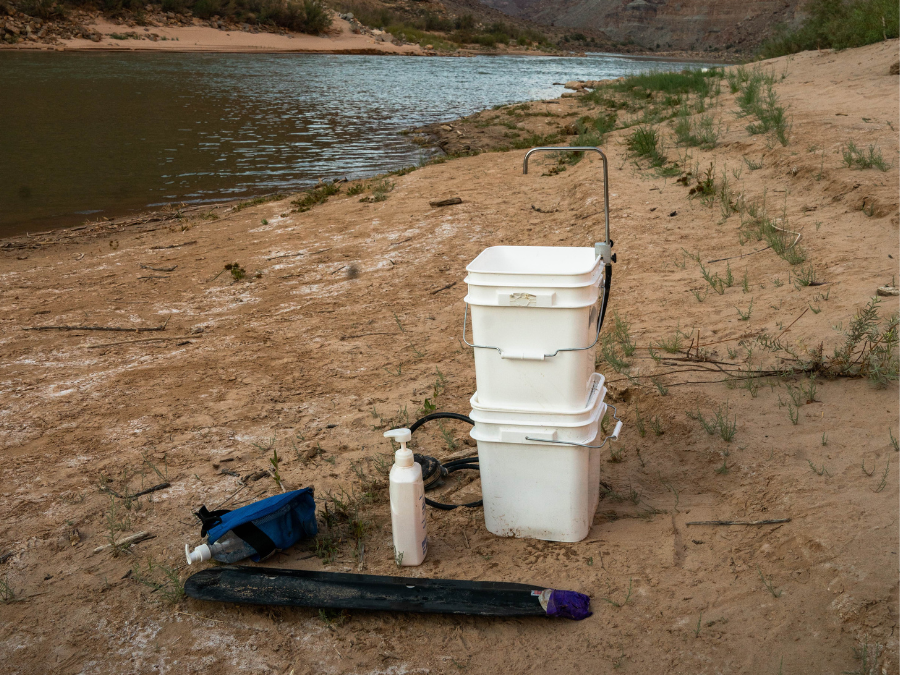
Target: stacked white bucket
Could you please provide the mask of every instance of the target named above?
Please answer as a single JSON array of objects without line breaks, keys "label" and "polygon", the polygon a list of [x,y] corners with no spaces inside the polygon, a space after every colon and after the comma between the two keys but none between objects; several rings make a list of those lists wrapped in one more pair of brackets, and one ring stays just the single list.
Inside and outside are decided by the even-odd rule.
[{"label": "stacked white bucket", "polygon": [[557,541],[578,541],[587,536],[599,501],[601,451],[593,447],[606,411],[604,377],[594,372],[594,346],[596,338],[604,266],[593,248],[499,246],[486,249],[467,268],[467,311],[471,319],[477,386],[471,401],[472,437],[477,441],[486,526],[493,534]]}]

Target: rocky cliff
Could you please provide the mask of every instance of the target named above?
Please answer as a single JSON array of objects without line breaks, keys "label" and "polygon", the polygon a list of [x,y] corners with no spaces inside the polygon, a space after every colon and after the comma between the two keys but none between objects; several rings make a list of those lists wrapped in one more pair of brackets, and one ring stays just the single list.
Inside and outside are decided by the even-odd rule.
[{"label": "rocky cliff", "polygon": [[583,30],[600,31],[622,44],[634,43],[647,49],[673,50],[720,50],[749,51],[770,35],[777,25],[796,23],[803,0],[750,0],[742,2],[737,0],[481,0],[487,5],[510,15],[529,19],[541,24],[570,28],[573,33]]}]

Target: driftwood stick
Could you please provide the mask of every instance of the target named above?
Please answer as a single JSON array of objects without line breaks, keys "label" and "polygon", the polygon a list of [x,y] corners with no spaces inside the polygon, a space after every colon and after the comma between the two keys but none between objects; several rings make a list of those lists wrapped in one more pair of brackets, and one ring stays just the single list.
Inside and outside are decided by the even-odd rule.
[{"label": "driftwood stick", "polygon": [[177,264],[170,267],[154,267],[142,264],[140,264],[140,268],[158,272],[173,272],[177,268]]},{"label": "driftwood stick", "polygon": [[222,502],[216,506],[214,510],[220,508],[227,503],[236,496],[236,495],[247,487],[247,483],[242,483],[241,487],[234,492]]},{"label": "driftwood stick", "polygon": [[442,287],[431,292],[430,294],[435,295],[443,291],[451,288],[455,286],[458,282],[454,281]]},{"label": "driftwood stick", "polygon": [[125,497],[107,486],[101,486],[100,490],[121,499],[130,498],[135,498],[160,490],[167,488],[172,485],[168,482],[164,482],[131,495],[126,494]]},{"label": "driftwood stick", "polygon": [[86,345],[88,349],[103,348],[113,346],[151,342],[160,341],[185,340],[192,340],[201,337],[203,334],[196,334],[194,335],[164,337],[144,338],[140,339],[121,341],[91,345]]},{"label": "driftwood stick", "polygon": [[138,492],[131,496],[135,498],[170,487],[172,485],[167,481]]},{"label": "driftwood stick", "polygon": [[430,207],[441,207],[459,204],[462,203],[462,199],[459,197],[448,198],[448,199],[433,201],[429,202]]},{"label": "driftwood stick", "polygon": [[197,240],[193,240],[179,244],[175,244],[166,246],[151,246],[149,250],[162,250],[178,248],[195,244],[197,244]]},{"label": "driftwood stick", "polygon": [[30,331],[63,330],[64,331],[96,331],[119,332],[131,332],[135,333],[146,332],[160,332],[165,330],[169,320],[168,317],[163,325],[155,327],[137,327],[133,328],[117,327],[91,326],[78,326],[62,325],[40,326],[24,327],[23,330]]},{"label": "driftwood stick", "polygon": [[[115,544],[116,547],[128,546],[150,538],[154,538],[156,536],[146,531],[141,531],[118,540]],[[113,544],[105,544],[94,549],[93,553],[98,553],[110,548],[112,548]]]},{"label": "driftwood stick", "polygon": [[373,333],[356,334],[358,335],[341,336],[340,340],[354,339],[368,336],[381,335],[395,335],[395,332],[371,332]]},{"label": "driftwood stick", "polygon": [[790,522],[792,518],[784,518],[782,519],[773,519],[754,521],[697,521],[687,522],[686,525],[700,525],[723,526],[741,525],[746,526],[751,526],[773,524],[778,524]]},{"label": "driftwood stick", "polygon": [[809,309],[808,306],[798,317],[781,332],[775,340],[776,342],[781,337],[801,318],[802,318]]}]

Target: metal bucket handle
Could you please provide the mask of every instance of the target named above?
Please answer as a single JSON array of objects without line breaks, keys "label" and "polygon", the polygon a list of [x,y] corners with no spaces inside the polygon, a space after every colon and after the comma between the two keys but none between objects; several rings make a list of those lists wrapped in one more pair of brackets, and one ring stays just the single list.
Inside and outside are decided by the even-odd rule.
[{"label": "metal bucket handle", "polygon": [[572,442],[547,439],[534,438],[526,436],[525,440],[544,443],[559,444],[595,449],[599,449],[605,446],[607,442],[617,441],[622,427],[622,422],[617,416],[617,411],[615,406],[607,403],[607,408],[612,408],[613,412],[613,417],[616,421],[616,425],[612,433],[608,435],[600,445],[596,446]]},{"label": "metal bucket handle", "polygon": [[501,357],[507,359],[536,360],[541,360],[554,357],[560,352],[588,350],[592,348],[598,343],[601,327],[600,317],[602,316],[602,305],[600,310],[597,315],[595,340],[588,346],[576,348],[561,348],[549,354],[536,354],[530,355],[519,353],[504,352],[500,347],[471,344],[466,338],[467,326],[468,303],[465,303],[464,321],[463,330],[463,340],[465,344],[473,348],[492,349],[497,350]]}]

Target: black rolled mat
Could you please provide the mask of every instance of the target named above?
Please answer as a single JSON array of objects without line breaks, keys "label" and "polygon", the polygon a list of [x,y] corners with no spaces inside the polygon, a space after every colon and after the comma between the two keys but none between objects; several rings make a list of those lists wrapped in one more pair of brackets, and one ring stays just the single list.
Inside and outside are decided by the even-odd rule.
[{"label": "black rolled mat", "polygon": [[246,604],[296,606],[322,608],[457,614],[492,616],[547,616],[538,596],[543,589],[536,586],[514,583],[429,579],[321,572],[242,566],[208,568],[191,576],[185,583],[185,592],[190,597],[201,600]]}]

